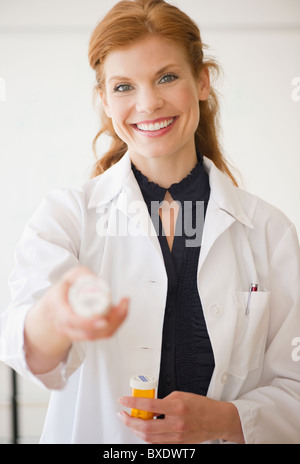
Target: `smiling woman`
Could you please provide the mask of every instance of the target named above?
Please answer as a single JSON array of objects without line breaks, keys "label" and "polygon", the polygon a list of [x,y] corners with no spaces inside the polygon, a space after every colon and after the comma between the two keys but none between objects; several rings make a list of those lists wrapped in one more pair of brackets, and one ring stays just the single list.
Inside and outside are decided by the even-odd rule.
[{"label": "smiling woman", "polygon": [[[202,42],[198,27],[189,17],[172,5],[162,1],[142,1],[124,1],[117,3],[97,26],[91,36],[89,54],[90,65],[95,70],[97,81],[96,91],[104,93],[113,76],[106,75],[112,56],[117,57],[129,58],[129,50],[132,44],[140,43],[140,57],[151,72],[151,79],[156,79],[157,85],[172,87],[178,79],[182,80],[186,78],[185,73],[193,75],[194,81],[198,81],[201,75],[217,75],[219,71],[217,63],[212,59],[205,58],[203,51],[206,47]],[[219,169],[225,173],[236,183],[228,163],[224,158],[220,148],[218,137],[218,115],[219,105],[215,90],[210,83],[209,93],[198,100],[199,110],[198,119],[194,136],[196,150],[211,159]],[[92,176],[100,174],[119,160],[127,150],[127,143],[121,138],[108,115],[103,112],[101,128],[94,140],[94,148],[95,154],[97,141],[101,134],[106,133],[111,137],[112,141],[109,151],[96,162]],[[134,71],[142,71],[143,67],[140,62],[137,69],[122,69],[121,64],[115,69],[117,78],[114,82],[113,90],[119,93],[131,93],[135,91],[133,83],[129,79]],[[177,116],[176,114],[164,114],[169,120],[175,118],[173,122],[178,127]],[[131,122],[148,124],[148,117]],[[179,70],[177,56],[171,59],[173,54],[180,55],[181,66]],[[151,50],[149,42],[148,37],[152,37]],[[147,42],[148,50],[143,48]],[[127,60],[126,65],[130,68],[130,64]],[[159,52],[161,58],[156,60]],[[161,103],[157,94],[158,104]],[[163,68],[159,68],[160,62]]]},{"label": "smiling woman", "polygon": [[[118,137],[125,143],[134,164],[139,169],[151,180],[163,186],[169,187],[173,182],[178,182],[192,170],[196,163],[195,133],[198,127],[200,114],[199,101],[206,101],[210,93],[208,72],[205,68],[196,79],[182,48],[160,37],[151,35],[130,46],[111,52],[106,58],[103,66],[105,79],[100,92],[106,116],[111,118],[114,130]],[[116,77],[121,69],[122,77]]]},{"label": "smiling woman", "polygon": [[[106,131],[112,136],[112,145],[108,153],[96,163],[94,176],[79,189],[64,189],[50,193],[28,223],[16,251],[16,265],[10,280],[13,298],[10,306],[0,317],[0,358],[21,374],[53,390],[41,441],[45,443],[152,443],[157,444],[220,443],[300,443],[300,373],[293,342],[299,338],[300,301],[300,261],[299,244],[294,225],[278,210],[255,196],[236,187],[219,147],[216,122],[217,100],[209,78],[215,63],[203,59],[203,47],[196,24],[178,9],[162,0],[133,0],[119,2],[96,27],[91,39],[89,57],[96,74],[97,89],[103,104],[104,125],[100,132]],[[88,318],[76,313],[76,304],[70,296],[74,284],[85,276],[100,276],[108,283],[110,304],[107,313]],[[141,374],[145,378],[153,377],[157,382],[156,397],[145,396],[128,396],[131,377]],[[142,417],[134,417],[136,410],[148,412]],[[120,404],[133,412],[120,411]]]}]

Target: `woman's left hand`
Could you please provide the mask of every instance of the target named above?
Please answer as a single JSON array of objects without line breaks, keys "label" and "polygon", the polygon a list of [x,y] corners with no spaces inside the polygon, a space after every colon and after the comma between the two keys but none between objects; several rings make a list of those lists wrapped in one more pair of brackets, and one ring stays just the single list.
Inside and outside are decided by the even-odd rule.
[{"label": "woman's left hand", "polygon": [[148,420],[132,417],[123,410],[119,415],[121,419],[139,438],[148,443],[155,444],[179,444],[198,443],[218,439],[222,439],[238,443],[244,443],[244,439],[238,412],[235,406],[231,403],[213,400],[204,396],[188,393],[175,391],[163,399],[153,399],[130,397],[122,397],[119,401],[124,407],[138,409],[151,412],[156,416],[164,415],[164,419],[158,419]]}]

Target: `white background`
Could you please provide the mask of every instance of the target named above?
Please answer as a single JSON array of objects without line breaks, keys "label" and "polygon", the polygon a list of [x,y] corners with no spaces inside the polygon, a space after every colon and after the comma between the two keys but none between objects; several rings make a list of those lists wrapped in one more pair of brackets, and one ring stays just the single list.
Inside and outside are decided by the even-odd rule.
[{"label": "white background", "polygon": [[[0,0],[0,208],[1,212],[0,269],[0,312],[9,304],[8,276],[13,265],[14,249],[27,221],[47,192],[59,187],[76,187],[88,179],[93,165],[92,140],[98,129],[98,117],[92,101],[94,76],[87,59],[89,37],[96,23],[116,2],[108,0]],[[225,153],[241,173],[244,187],[278,207],[294,222],[300,235],[300,19],[300,0],[178,0],[172,2],[189,14],[200,25],[203,41],[210,46],[210,52],[221,64],[224,73],[217,85],[221,95],[222,123],[223,130],[222,141]],[[21,442],[38,441],[49,394],[19,379],[19,409]],[[0,442],[10,442],[10,371],[0,364]]]}]

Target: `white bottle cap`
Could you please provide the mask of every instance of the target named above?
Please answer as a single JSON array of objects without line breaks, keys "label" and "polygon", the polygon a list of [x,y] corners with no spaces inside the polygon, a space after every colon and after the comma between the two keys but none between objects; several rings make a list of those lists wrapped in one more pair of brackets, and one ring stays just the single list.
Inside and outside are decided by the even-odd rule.
[{"label": "white bottle cap", "polygon": [[88,275],[88,276],[79,277],[71,287],[68,296],[69,302],[75,313],[83,317],[92,317],[98,315],[105,315],[111,307],[111,297],[109,288],[106,282],[101,278]]},{"label": "white bottle cap", "polygon": [[146,390],[155,389],[157,386],[157,381],[154,377],[142,374],[138,375],[135,375],[130,378],[130,387],[136,389],[142,390]]}]

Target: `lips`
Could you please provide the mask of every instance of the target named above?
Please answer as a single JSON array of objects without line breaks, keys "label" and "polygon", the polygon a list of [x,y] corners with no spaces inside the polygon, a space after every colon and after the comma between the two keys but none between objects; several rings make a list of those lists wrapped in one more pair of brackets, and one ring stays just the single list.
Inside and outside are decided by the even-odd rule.
[{"label": "lips", "polygon": [[177,119],[176,115],[175,117],[171,117],[163,118],[158,119],[149,121],[143,121],[139,123],[133,124],[132,125],[134,128],[140,132],[145,135],[153,135],[157,134],[158,135],[167,132],[175,122]]},{"label": "lips", "polygon": [[145,131],[149,131],[154,132],[152,131],[157,131],[166,127],[167,127],[173,123],[175,118],[169,118],[171,119],[167,119],[160,122],[148,123],[144,123],[136,124],[137,128],[140,130]]}]

